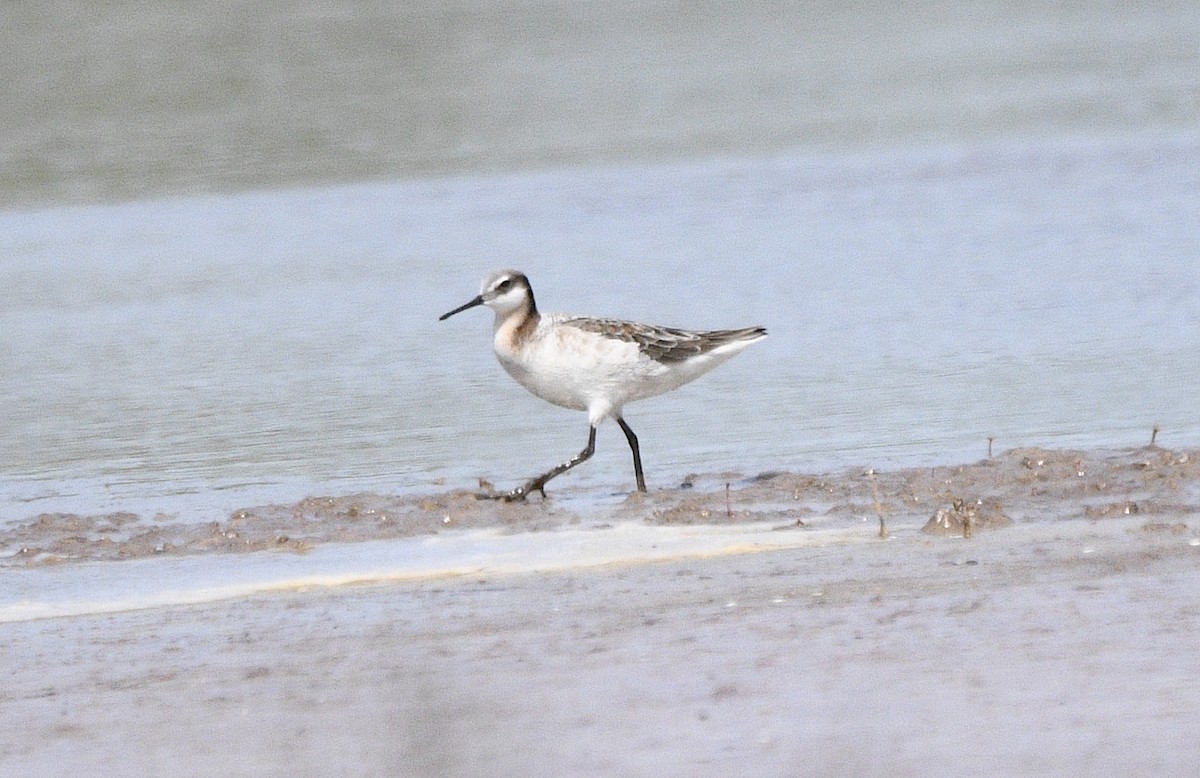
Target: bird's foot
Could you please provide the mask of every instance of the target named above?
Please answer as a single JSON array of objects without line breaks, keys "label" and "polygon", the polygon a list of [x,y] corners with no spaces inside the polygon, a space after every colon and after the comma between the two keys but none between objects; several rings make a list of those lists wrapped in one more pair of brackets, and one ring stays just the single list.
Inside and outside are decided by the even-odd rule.
[{"label": "bird's foot", "polygon": [[543,501],[546,497],[544,490],[544,481],[539,478],[529,482],[508,492],[500,492],[490,489],[486,492],[477,493],[476,498],[481,500],[486,499],[508,502],[525,501],[530,494],[537,492],[541,494]]}]

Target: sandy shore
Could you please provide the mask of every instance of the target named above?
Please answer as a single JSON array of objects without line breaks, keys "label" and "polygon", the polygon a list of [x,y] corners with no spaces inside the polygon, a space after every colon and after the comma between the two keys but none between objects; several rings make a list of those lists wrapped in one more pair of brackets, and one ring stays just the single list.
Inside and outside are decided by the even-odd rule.
[{"label": "sandy shore", "polygon": [[[492,515],[482,536],[537,541],[545,560],[561,556],[564,565],[490,569],[486,559],[458,573],[372,583],[294,586],[271,592],[88,616],[13,621],[0,626],[6,683],[0,693],[0,768],[6,775],[665,775],[1188,774],[1200,758],[1200,603],[1200,530],[1194,453],[1143,449],[1121,452],[1014,452],[961,468],[836,476],[760,474],[725,492],[705,482],[638,502],[621,500],[600,519],[553,506],[498,506],[451,495],[431,516],[459,503]],[[577,538],[619,541],[622,527],[667,525],[703,539],[741,522],[784,539],[777,543],[650,555],[621,551],[609,560],[579,555]],[[7,582],[171,563],[230,567],[243,560],[320,558],[323,549],[356,547],[333,540],[306,555],[275,551],[248,555],[186,549],[141,561],[70,563],[0,570]],[[939,510],[974,520],[973,537],[922,531]],[[539,517],[538,532],[516,534],[512,510]],[[396,547],[431,542],[426,532],[375,541]],[[878,539],[878,515],[885,516],[889,539]]]}]

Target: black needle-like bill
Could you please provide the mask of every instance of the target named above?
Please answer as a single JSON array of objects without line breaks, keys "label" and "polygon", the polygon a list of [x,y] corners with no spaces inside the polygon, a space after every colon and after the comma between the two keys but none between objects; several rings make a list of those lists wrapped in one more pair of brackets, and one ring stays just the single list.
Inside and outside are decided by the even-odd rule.
[{"label": "black needle-like bill", "polygon": [[482,295],[479,295],[465,304],[446,313],[439,317],[439,321],[443,321],[452,316],[463,311],[483,304],[484,302]]}]

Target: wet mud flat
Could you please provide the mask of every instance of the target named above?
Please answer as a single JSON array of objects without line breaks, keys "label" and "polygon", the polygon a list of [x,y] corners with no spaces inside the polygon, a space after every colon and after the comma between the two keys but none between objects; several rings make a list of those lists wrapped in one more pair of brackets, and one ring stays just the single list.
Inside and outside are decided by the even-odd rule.
[{"label": "wet mud flat", "polygon": [[862,532],[885,536],[894,530],[918,528],[933,535],[962,537],[1018,525],[1078,520],[1135,519],[1142,531],[1180,534],[1195,531],[1200,511],[1200,451],[1148,447],[1122,450],[1077,450],[1015,449],[970,464],[877,471],[863,466],[825,475],[775,471],[754,474],[724,473],[691,476],[675,487],[625,496],[579,496],[566,483],[544,500],[534,496],[522,504],[479,499],[476,491],[456,489],[412,497],[374,493],[307,497],[295,503],[255,506],[236,510],[223,522],[194,523],[176,515],[44,513],[13,524],[0,533],[0,567],[32,567],[159,556],[268,551],[300,554],[320,544],[407,538],[481,528],[513,533],[610,526],[629,522],[653,525],[732,525],[764,522],[783,532],[862,527]]},{"label": "wet mud flat", "polygon": [[[113,575],[136,585],[177,586],[164,572],[203,567],[211,584],[254,566],[302,568],[332,552],[356,559],[374,547],[453,546],[472,539],[482,551],[465,571],[402,580],[362,579],[111,611],[22,619],[2,624],[5,677],[0,702],[0,775],[38,776],[126,774],[300,776],[349,775],[542,776],[581,775],[1187,775],[1200,759],[1200,654],[1200,565],[1194,452],[1143,450],[1116,452],[1017,451],[961,467],[820,476],[780,473],[743,478],[711,476],[642,499],[621,497],[596,515],[564,508],[578,501],[565,495],[544,504],[500,505],[460,493],[411,501],[374,494],[315,500],[254,510],[220,525],[273,545],[276,530],[298,534],[295,512],[342,534],[406,522],[432,542],[309,545],[309,553],[218,554],[222,548],[254,548],[229,536],[167,551],[192,557],[3,570],[14,589]],[[514,544],[524,552],[580,557],[574,544],[651,543],[662,534],[741,534],[717,526],[749,521],[780,543],[751,553],[679,554],[653,561],[503,569],[493,552]],[[953,534],[947,515],[973,512],[977,523],[970,541]],[[456,518],[513,534],[454,529]],[[890,539],[876,539],[882,512]],[[370,511],[396,511],[388,523]]]}]

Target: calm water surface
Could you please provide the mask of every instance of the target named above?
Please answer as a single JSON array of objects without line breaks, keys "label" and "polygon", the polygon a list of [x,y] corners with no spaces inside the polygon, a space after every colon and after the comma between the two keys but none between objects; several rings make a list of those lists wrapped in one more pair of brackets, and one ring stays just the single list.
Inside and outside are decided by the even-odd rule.
[{"label": "calm water surface", "polygon": [[[437,315],[476,294],[479,276],[494,266],[517,265],[530,274],[543,307],[699,327],[766,324],[772,337],[708,377],[673,394],[629,407],[628,418],[642,438],[651,484],[674,484],[691,471],[827,468],[980,457],[991,435],[1000,447],[1144,444],[1156,422],[1167,444],[1200,443],[1200,262],[1200,141],[1183,137],[1171,141],[1081,142],[838,157],[793,156],[305,190],[12,213],[0,216],[4,265],[0,394],[10,412],[1,468],[10,513],[231,489],[272,491],[432,488],[468,485],[479,475],[510,483],[578,450],[587,434],[584,417],[532,399],[501,372],[490,352],[491,315],[480,310],[439,324]],[[601,431],[600,454],[574,481],[621,489],[630,476],[624,443],[615,427]]]},{"label": "calm water surface", "polygon": [[[0,227],[0,522],[44,512],[124,509],[219,518],[241,505],[353,490],[430,490],[472,485],[481,476],[508,486],[580,450],[586,419],[525,395],[490,355],[490,315],[479,310],[439,324],[436,316],[472,297],[487,270],[514,265],[530,274],[542,308],[692,327],[768,326],[772,337],[693,385],[628,408],[653,488],[677,484],[686,474],[946,462],[983,457],[990,435],[998,446],[1140,446],[1159,423],[1163,445],[1200,445],[1200,136],[1194,127],[1200,29],[1192,4],[967,14],[933,3],[899,21],[829,8],[798,27],[715,2],[677,26],[666,8],[642,25],[629,5],[589,4],[519,24],[486,3],[419,11],[412,52],[449,51],[446,61],[380,86],[395,54],[373,31],[391,11],[291,14],[289,3],[265,4],[262,18],[229,20],[200,3],[177,25],[154,10],[130,27],[104,12],[59,22],[26,8],[5,8],[10,43],[0,63],[20,93],[51,95],[8,114],[0,150],[11,163]],[[563,485],[626,490],[633,479],[623,438],[614,426],[601,431],[597,456]],[[47,37],[101,27],[133,41],[109,52],[82,45],[79,61],[47,61]],[[322,43],[326,66],[302,53]],[[281,18],[281,40],[259,39]],[[315,94],[290,95],[301,81]]]}]

